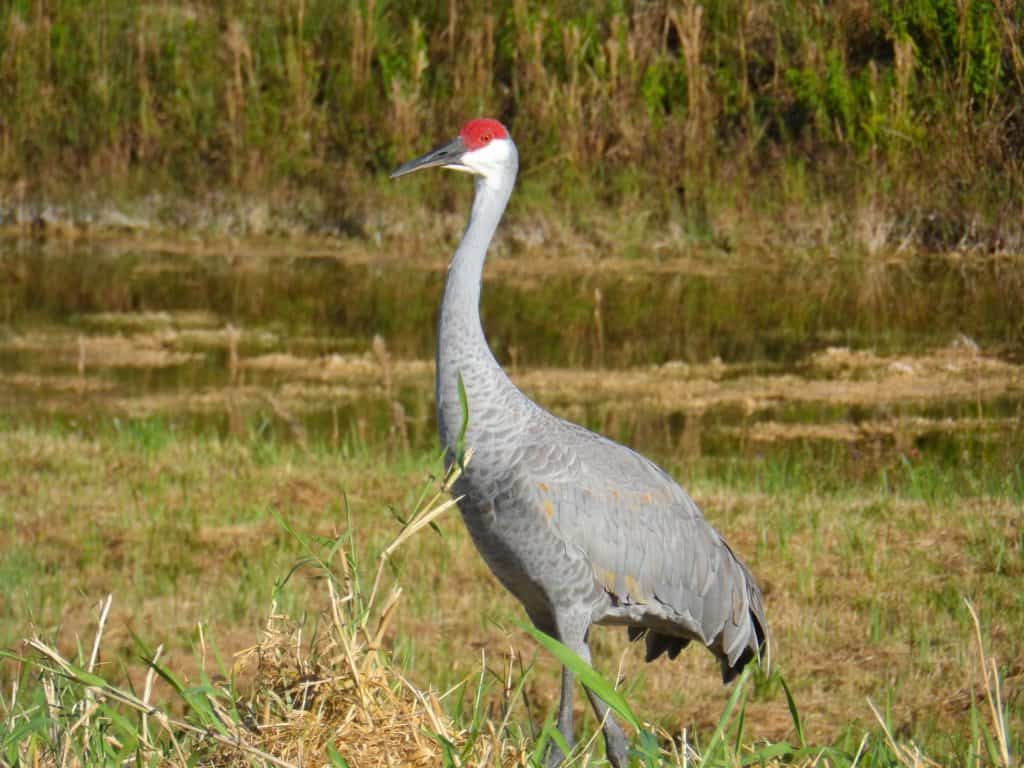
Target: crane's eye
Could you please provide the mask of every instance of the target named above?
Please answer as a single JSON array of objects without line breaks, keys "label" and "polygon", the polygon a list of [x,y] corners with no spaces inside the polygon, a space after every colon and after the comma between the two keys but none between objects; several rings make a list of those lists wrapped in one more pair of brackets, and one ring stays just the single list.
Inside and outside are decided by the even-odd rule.
[{"label": "crane's eye", "polygon": [[488,143],[490,142],[492,138],[491,134],[487,133],[486,133],[481,136],[481,141],[484,143]]}]

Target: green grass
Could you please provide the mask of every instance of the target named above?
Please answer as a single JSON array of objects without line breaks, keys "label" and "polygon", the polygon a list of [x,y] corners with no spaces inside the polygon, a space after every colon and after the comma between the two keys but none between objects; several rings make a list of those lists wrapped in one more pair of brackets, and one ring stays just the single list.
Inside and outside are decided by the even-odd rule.
[{"label": "green grass", "polygon": [[40,213],[37,201],[71,205],[66,217],[100,226],[111,197],[130,215],[198,228],[257,234],[270,228],[372,235],[375,212],[397,193],[405,211],[410,197],[448,204],[454,185],[437,195],[414,183],[396,193],[380,190],[380,173],[453,132],[467,117],[491,113],[510,122],[524,155],[524,195],[539,209],[555,207],[565,220],[612,216],[619,231],[657,232],[673,221],[692,243],[763,242],[766,232],[821,245],[832,242],[998,249],[1020,243],[1019,208],[1022,196],[1020,103],[1024,95],[1024,51],[1016,31],[1024,21],[1020,5],[1006,0],[817,3],[804,0],[668,5],[521,1],[497,7],[480,2],[358,0],[341,7],[328,0],[291,0],[268,7],[252,2],[142,5],[126,0],[108,0],[99,11],[87,0],[45,4],[16,0],[0,16],[0,100],[7,108],[0,129],[0,178],[7,186],[10,214],[27,222]]},{"label": "green grass", "polygon": [[[776,644],[771,677],[754,677],[744,686],[721,690],[708,654],[691,649],[675,663],[646,666],[620,633],[598,628],[592,638],[596,667],[610,679],[623,651],[626,699],[637,716],[669,734],[685,733],[707,765],[735,765],[757,753],[800,764],[815,749],[828,748],[834,765],[849,765],[862,746],[858,766],[906,763],[883,736],[866,700],[874,700],[896,742],[917,744],[932,758],[949,765],[990,765],[992,729],[966,597],[978,608],[987,654],[997,661],[1012,754],[1020,755],[1023,718],[1018,630],[1024,619],[1019,583],[1024,567],[1024,539],[1020,534],[1021,490],[1013,484],[943,485],[941,466],[888,478],[821,483],[822,464],[788,459],[748,474],[714,461],[692,463],[683,478],[707,513],[759,575]],[[114,594],[97,671],[109,684],[141,690],[147,668],[138,661],[142,649],[164,645],[161,664],[198,696],[219,696],[230,710],[232,697],[204,689],[200,648],[214,641],[227,668],[233,653],[256,642],[271,605],[305,625],[329,605],[322,577],[305,567],[286,575],[312,553],[327,563],[341,536],[363,574],[420,500],[424,477],[438,466],[432,454],[382,461],[369,450],[342,456],[314,442],[307,449],[258,433],[238,440],[175,430],[164,420],[122,421],[86,434],[59,427],[5,426],[0,444],[0,522],[5,528],[0,646],[32,656],[19,642],[33,635],[85,668],[96,626],[95,605],[105,594]],[[453,513],[402,545],[384,576],[406,590],[387,633],[396,663],[418,686],[457,690],[443,704],[458,726],[482,739],[481,722],[510,707],[508,739],[534,745],[533,734],[558,701],[554,661],[515,625],[522,612],[487,572]],[[5,695],[2,747],[10,761],[28,737],[49,745],[50,721],[35,708],[45,694],[36,675],[8,658],[0,667],[4,691],[19,681],[15,707]],[[175,717],[202,724],[200,706],[158,681],[154,693]],[[101,713],[127,750],[138,718],[108,698]],[[75,675],[56,679],[69,707],[87,694]],[[515,671],[512,701],[504,687],[510,668]],[[585,717],[584,743],[595,725]],[[510,644],[522,662],[507,658]]]}]

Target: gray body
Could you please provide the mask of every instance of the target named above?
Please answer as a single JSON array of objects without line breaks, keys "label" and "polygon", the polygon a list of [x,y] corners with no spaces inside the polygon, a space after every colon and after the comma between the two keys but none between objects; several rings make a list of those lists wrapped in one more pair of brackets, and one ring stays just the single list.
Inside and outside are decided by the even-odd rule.
[{"label": "gray body", "polygon": [[[469,406],[464,445],[474,453],[454,488],[461,514],[479,552],[497,578],[522,604],[533,623],[589,661],[587,637],[591,624],[625,625],[633,638],[646,632],[648,661],[666,651],[672,659],[689,641],[698,641],[718,657],[725,681],[731,679],[765,644],[768,634],[759,591],[751,575],[681,487],[653,463],[632,450],[549,413],[527,398],[508,378],[491,353],[480,324],[479,305],[482,270],[488,246],[509,198],[517,169],[517,155],[510,139],[511,151],[502,172],[478,176],[470,222],[450,265],[439,321],[436,363],[436,402],[441,444],[452,462],[463,419],[457,381],[461,373]],[[626,765],[626,740],[603,701],[587,691],[604,729],[608,756],[614,766]],[[559,727],[568,744],[572,744],[572,674],[563,670]],[[549,759],[556,764],[562,755],[555,749]]]}]

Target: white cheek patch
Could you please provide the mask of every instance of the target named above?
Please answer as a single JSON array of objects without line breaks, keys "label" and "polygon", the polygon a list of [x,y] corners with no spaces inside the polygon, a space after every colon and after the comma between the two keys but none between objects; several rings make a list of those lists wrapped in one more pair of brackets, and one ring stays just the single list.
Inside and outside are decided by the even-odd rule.
[{"label": "white cheek patch", "polygon": [[486,177],[502,172],[507,164],[509,153],[509,144],[507,140],[498,139],[481,148],[464,154],[461,159],[463,164],[473,172]]}]

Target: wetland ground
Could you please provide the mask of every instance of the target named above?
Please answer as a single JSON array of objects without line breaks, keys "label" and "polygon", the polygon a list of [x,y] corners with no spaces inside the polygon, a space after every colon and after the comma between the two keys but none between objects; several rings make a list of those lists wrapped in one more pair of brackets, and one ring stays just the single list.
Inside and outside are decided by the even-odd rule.
[{"label": "wetland ground", "polygon": [[[507,122],[524,158],[518,187],[490,255],[482,311],[491,346],[515,380],[547,407],[637,447],[679,477],[760,576],[776,641],[774,673],[724,691],[702,653],[647,667],[616,632],[595,633],[598,667],[622,672],[622,687],[638,713],[663,730],[636,740],[665,750],[644,766],[785,764],[834,766],[1017,765],[1024,750],[1022,370],[1024,363],[1024,4],[1010,0],[676,2],[283,0],[270,3],[15,1],[0,8],[0,640],[0,765],[526,764],[555,692],[552,660],[512,623],[519,610],[485,571],[453,514],[397,551],[383,581],[406,586],[397,605],[387,588],[369,625],[365,576],[378,552],[408,520],[437,464],[431,387],[434,320],[446,260],[464,225],[469,184],[449,174],[389,184],[386,171],[479,114]],[[600,746],[583,748],[576,765],[600,763]]]},{"label": "wetland ground", "polygon": [[[1013,753],[1020,755],[1024,720],[1024,363],[1020,257],[894,254],[870,258],[696,252],[683,257],[603,259],[581,250],[557,262],[511,237],[499,244],[486,278],[482,310],[493,348],[519,385],[546,407],[637,448],[671,470],[759,575],[775,640],[775,676],[755,681],[744,711],[744,740],[795,741],[793,719],[778,679],[791,689],[808,742],[854,753],[886,742],[866,702],[879,705],[895,738],[917,744],[939,764],[984,764],[977,717],[984,690],[966,597],[980,613],[987,653],[997,660]],[[199,674],[197,626],[227,660],[256,643],[270,609],[309,622],[329,605],[315,570],[285,578],[308,552],[300,536],[331,538],[350,530],[365,566],[398,531],[428,475],[439,472],[432,404],[433,320],[443,275],[443,259],[399,258],[394,253],[443,253],[443,243],[423,249],[420,234],[405,250],[354,242],[206,244],[93,239],[5,239],[0,246],[0,594],[0,646],[21,654],[21,640],[36,632],[70,655],[95,630],[97,601],[112,592],[101,667],[109,678],[140,686],[139,643],[164,646],[163,664],[187,677]],[[541,721],[557,702],[555,664],[512,622],[522,611],[485,570],[455,513],[407,543],[387,575],[405,589],[385,638],[404,674],[420,688],[446,692],[439,707],[457,720],[474,697],[481,666],[493,671],[498,700],[510,656],[537,664],[524,683],[519,722]],[[648,666],[619,632],[598,629],[594,644],[597,668],[620,679],[634,710],[669,733],[707,741],[728,698],[707,655],[697,650]],[[24,666],[0,662],[3,690],[33,685]],[[889,751],[876,764],[898,761]]]}]

